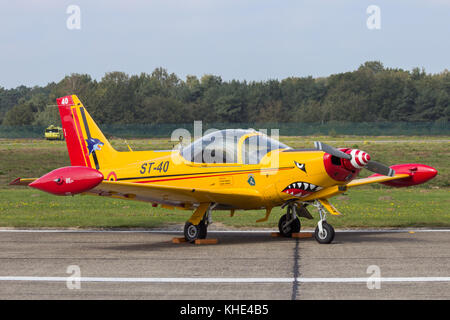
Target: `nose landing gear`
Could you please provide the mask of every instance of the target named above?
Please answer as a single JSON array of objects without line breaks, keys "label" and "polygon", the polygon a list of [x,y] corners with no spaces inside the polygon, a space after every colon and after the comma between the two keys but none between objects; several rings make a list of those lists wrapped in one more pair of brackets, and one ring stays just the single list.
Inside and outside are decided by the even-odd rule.
[{"label": "nose landing gear", "polygon": [[325,221],[320,220],[318,224],[321,224],[321,227],[317,226],[314,233],[316,241],[317,241],[322,244],[327,244],[331,243],[334,239],[335,233],[334,228]]},{"label": "nose landing gear", "polygon": [[[309,213],[304,204],[300,205],[294,202],[284,204],[287,206],[287,212],[280,219],[278,225],[279,230],[280,234],[284,237],[292,237],[292,234],[300,232],[301,227],[301,223],[298,217],[305,217],[312,220],[312,217]],[[321,202],[316,200],[316,201],[307,203],[317,208],[319,212],[320,219],[317,224],[314,234],[316,241],[322,244],[327,244],[331,243],[334,239],[335,235],[335,230],[331,225],[327,223],[326,218],[326,211],[324,207]]]},{"label": "nose landing gear", "polygon": [[315,230],[315,237],[316,241],[322,244],[327,244],[331,243],[334,239],[335,235],[335,231],[333,227],[329,224],[327,223],[326,218],[326,211],[322,204],[318,201],[316,199],[312,205],[316,207],[319,211],[320,219]]}]

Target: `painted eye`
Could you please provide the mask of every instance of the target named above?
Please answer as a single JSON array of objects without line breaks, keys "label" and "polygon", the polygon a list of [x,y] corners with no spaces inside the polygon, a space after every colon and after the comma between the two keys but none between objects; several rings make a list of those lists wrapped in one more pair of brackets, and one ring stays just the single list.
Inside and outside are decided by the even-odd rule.
[{"label": "painted eye", "polygon": [[298,168],[306,173],[305,164],[296,162],[295,160],[294,162],[297,167]]}]

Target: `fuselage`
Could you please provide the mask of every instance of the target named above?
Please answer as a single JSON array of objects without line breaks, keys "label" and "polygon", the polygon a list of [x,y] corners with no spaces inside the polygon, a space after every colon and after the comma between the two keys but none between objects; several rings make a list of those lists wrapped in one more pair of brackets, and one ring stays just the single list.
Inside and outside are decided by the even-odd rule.
[{"label": "fuselage", "polygon": [[329,187],[344,184],[349,181],[336,181],[329,176],[325,168],[323,152],[306,150],[279,149],[267,153],[258,164],[230,163],[197,163],[186,160],[178,150],[162,151],[151,151],[117,152],[114,169],[100,168],[106,180],[148,184],[155,184],[167,186],[215,190],[234,189],[237,193],[241,189],[254,189],[260,194],[259,200],[247,201],[226,199],[227,203],[220,203],[222,208],[255,209],[279,206],[291,198],[297,198],[306,201],[312,199],[316,193]]}]

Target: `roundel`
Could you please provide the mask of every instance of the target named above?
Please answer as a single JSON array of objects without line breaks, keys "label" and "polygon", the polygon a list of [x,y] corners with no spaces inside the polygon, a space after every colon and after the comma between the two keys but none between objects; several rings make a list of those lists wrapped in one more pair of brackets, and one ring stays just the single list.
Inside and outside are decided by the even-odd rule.
[{"label": "roundel", "polygon": [[113,171],[112,171],[108,174],[107,179],[107,181],[117,181],[117,176],[115,172]]}]

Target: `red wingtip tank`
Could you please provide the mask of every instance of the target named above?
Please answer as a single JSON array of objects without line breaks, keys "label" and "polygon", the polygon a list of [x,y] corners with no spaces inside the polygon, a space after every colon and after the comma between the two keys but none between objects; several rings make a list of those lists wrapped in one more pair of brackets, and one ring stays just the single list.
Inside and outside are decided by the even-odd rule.
[{"label": "red wingtip tank", "polygon": [[[436,169],[430,166],[425,165],[421,164],[401,164],[397,165],[390,166],[395,172],[397,174],[408,174],[409,177],[401,179],[384,182],[381,184],[387,185],[393,187],[406,187],[421,184],[426,182],[435,177],[438,173]],[[369,177],[380,176],[380,174],[374,174]]]},{"label": "red wingtip tank", "polygon": [[95,187],[103,181],[103,174],[97,170],[92,168],[81,166],[70,166],[56,169],[46,174],[33,182],[29,184],[29,186],[55,195],[73,195],[87,191]]}]

